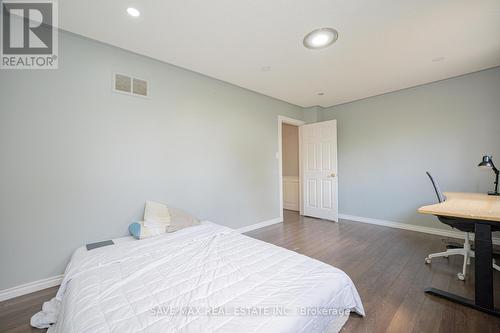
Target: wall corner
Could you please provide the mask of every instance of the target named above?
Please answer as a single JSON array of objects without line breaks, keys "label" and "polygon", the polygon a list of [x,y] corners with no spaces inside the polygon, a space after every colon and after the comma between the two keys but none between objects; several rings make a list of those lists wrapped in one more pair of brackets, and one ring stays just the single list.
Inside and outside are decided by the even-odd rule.
[{"label": "wall corner", "polygon": [[303,116],[303,120],[307,123],[312,123],[319,122],[323,120],[323,108],[319,106],[312,106],[314,107],[303,108],[302,110]]}]

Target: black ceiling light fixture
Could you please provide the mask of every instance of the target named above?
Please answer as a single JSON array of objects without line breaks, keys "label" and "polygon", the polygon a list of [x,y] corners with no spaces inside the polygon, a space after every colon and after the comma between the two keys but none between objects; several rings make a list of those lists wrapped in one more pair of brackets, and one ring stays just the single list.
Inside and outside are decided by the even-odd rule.
[{"label": "black ceiling light fixture", "polygon": [[491,168],[495,174],[495,188],[493,192],[490,192],[487,194],[492,195],[500,195],[498,191],[499,171],[495,166],[492,160],[492,156],[483,156],[482,162],[478,164],[478,167],[485,168]]}]

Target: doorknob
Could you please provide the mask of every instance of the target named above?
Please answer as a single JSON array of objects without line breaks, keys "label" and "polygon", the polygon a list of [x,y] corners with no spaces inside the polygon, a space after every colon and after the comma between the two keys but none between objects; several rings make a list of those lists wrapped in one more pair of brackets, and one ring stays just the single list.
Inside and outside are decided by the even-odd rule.
[{"label": "doorknob", "polygon": [[336,173],[332,173],[329,175],[333,178],[336,177]]}]

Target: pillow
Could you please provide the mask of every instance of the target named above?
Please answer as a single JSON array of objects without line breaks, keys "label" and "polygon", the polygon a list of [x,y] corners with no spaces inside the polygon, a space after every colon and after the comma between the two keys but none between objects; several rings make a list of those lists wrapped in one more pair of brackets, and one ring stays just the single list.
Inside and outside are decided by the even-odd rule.
[{"label": "pillow", "polygon": [[150,201],[146,201],[144,215],[144,221],[146,226],[153,225],[151,224],[158,225],[162,225],[167,226],[170,222],[170,216],[169,211],[166,205],[159,203]]},{"label": "pillow", "polygon": [[165,226],[153,227],[149,227],[144,225],[144,221],[140,222],[138,222],[130,224],[128,230],[129,228],[129,232],[134,238],[139,239],[143,239],[151,237],[160,235],[164,233],[165,233]]},{"label": "pillow", "polygon": [[166,227],[166,232],[172,232],[177,231],[184,228],[200,224],[200,221],[193,216],[179,209],[174,208],[170,207],[168,211],[170,215],[170,223]]}]

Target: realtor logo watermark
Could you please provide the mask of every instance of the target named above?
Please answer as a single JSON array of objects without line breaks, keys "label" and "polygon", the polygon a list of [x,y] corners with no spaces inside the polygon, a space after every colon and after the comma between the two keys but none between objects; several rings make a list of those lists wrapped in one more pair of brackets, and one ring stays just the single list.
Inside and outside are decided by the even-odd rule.
[{"label": "realtor logo watermark", "polygon": [[58,69],[58,32],[57,25],[58,21],[57,0],[32,0],[28,1],[4,0],[1,3],[1,47],[0,54],[1,58],[0,65],[0,69]]}]

